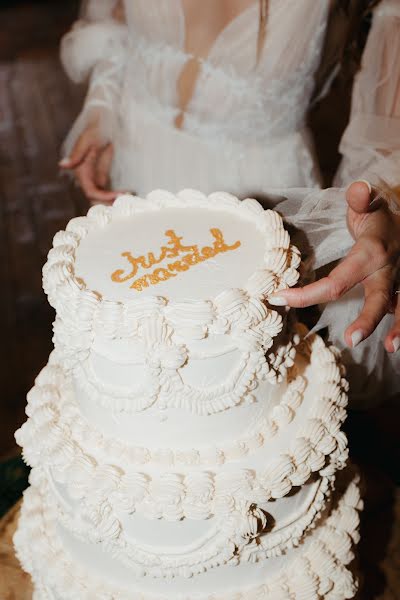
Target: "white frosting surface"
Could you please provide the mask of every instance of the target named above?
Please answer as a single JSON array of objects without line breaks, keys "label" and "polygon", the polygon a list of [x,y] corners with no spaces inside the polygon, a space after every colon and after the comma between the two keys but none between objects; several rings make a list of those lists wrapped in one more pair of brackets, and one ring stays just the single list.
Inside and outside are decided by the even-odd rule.
[{"label": "white frosting surface", "polygon": [[[107,228],[90,232],[81,242],[77,250],[75,270],[76,276],[84,281],[86,286],[99,293],[105,298],[119,301],[152,295],[163,296],[173,300],[192,299],[205,299],[216,295],[226,289],[243,287],[254,271],[262,266],[265,247],[265,237],[254,223],[245,218],[223,211],[194,208],[166,208],[161,211],[148,211],[126,218],[115,219]],[[221,232],[228,247],[240,242],[239,247],[218,254],[194,265],[184,272],[172,272],[173,277],[155,285],[151,285],[139,291],[131,287],[132,282],[159,267],[168,268],[167,265],[180,259],[185,253],[181,253],[175,258],[166,258],[149,270],[138,267],[137,275],[125,282],[114,282],[110,276],[119,268],[127,275],[132,273],[132,267],[126,257],[120,255],[128,250],[133,257],[146,256],[151,252],[159,259],[161,247],[166,245],[169,239],[165,232],[173,230],[185,246],[197,245],[200,252],[203,247],[212,247],[215,239],[209,230],[216,228]]]},{"label": "white frosting surface", "polygon": [[237,406],[228,411],[205,416],[193,414],[184,409],[179,408],[149,409],[143,412],[134,414],[108,410],[100,406],[92,399],[76,387],[76,397],[81,412],[88,422],[108,437],[123,440],[130,443],[134,442],[138,446],[162,448],[172,448],[177,446],[183,450],[217,442],[221,444],[243,439],[247,431],[255,429],[260,420],[268,416],[272,408],[280,401],[287,385],[273,386],[267,382],[263,382],[258,389],[260,401]]}]

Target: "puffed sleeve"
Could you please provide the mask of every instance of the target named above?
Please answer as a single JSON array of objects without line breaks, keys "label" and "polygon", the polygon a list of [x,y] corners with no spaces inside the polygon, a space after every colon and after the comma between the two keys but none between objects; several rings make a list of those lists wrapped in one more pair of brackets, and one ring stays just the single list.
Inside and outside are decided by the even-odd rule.
[{"label": "puffed sleeve", "polygon": [[61,60],[67,74],[75,83],[88,82],[88,91],[81,111],[68,134],[63,146],[64,156],[68,156],[78,137],[92,119],[97,118],[100,126],[100,132],[104,142],[112,141],[118,117],[118,113],[120,93],[126,61],[128,34],[126,23],[116,21],[113,17],[113,13],[120,3],[115,0],[92,0],[84,3],[81,12],[81,18],[75,23],[70,31],[62,37],[60,52]]},{"label": "puffed sleeve", "polygon": [[340,151],[343,156],[335,181],[335,185],[346,185],[355,179],[363,178],[378,186],[382,184],[394,188],[400,187],[400,0],[382,0],[374,11],[372,24],[362,59],[361,69],[356,77],[353,90],[351,116],[340,145]]}]

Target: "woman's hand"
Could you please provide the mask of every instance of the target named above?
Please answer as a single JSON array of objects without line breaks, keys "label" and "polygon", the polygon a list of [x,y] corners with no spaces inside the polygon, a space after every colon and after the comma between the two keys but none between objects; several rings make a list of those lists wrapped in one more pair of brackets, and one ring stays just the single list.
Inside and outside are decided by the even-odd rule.
[{"label": "woman's hand", "polygon": [[378,200],[374,201],[374,193],[367,182],[358,181],[349,186],[346,195],[348,206],[347,219],[349,229],[356,243],[344,259],[328,276],[302,288],[283,290],[270,298],[270,303],[274,305],[286,305],[294,307],[304,307],[337,300],[358,283],[363,284],[365,299],[364,306],[359,316],[345,331],[345,340],[349,347],[354,347],[372,333],[387,312],[395,312],[394,324],[384,342],[387,352],[396,352],[400,346],[400,294],[394,294],[393,289],[400,252],[400,217],[390,212],[385,203]]},{"label": "woman's hand", "polygon": [[115,200],[120,192],[107,190],[109,183],[109,176],[111,164],[113,156],[113,147],[111,143],[105,143],[101,140],[99,125],[97,120],[93,120],[82,133],[76,142],[69,158],[61,160],[59,164],[60,168],[67,170],[74,170],[76,178],[88,199],[93,202],[110,203]]}]

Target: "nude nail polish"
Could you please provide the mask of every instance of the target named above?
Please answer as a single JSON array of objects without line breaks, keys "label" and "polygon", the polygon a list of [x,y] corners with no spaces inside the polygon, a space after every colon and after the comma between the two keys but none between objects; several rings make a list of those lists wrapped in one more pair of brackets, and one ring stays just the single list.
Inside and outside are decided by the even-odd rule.
[{"label": "nude nail polish", "polygon": [[364,336],[362,330],[355,330],[351,335],[351,340],[353,349],[354,348],[362,341]]},{"label": "nude nail polish", "polygon": [[286,299],[282,297],[278,296],[274,296],[276,297],[270,297],[268,300],[269,304],[275,306],[287,306],[288,303]]},{"label": "nude nail polish", "polygon": [[371,195],[372,191],[372,187],[370,183],[368,183],[370,182],[364,179],[361,179],[357,181],[364,183],[368,186],[369,192]]},{"label": "nude nail polish", "polygon": [[392,342],[394,350],[394,352],[397,352],[399,350],[400,346],[400,338],[399,336],[395,336],[397,337],[393,338]]}]

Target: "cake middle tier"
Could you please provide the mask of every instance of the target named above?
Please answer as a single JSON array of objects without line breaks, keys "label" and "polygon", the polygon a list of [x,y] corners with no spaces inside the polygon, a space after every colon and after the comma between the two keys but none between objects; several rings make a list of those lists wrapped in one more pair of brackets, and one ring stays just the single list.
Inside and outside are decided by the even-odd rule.
[{"label": "cake middle tier", "polygon": [[[119,439],[122,453],[124,444],[128,447],[131,458],[140,462],[144,452],[150,461],[194,464],[200,462],[211,464],[237,458],[258,448],[266,437],[272,437],[283,427],[291,422],[302,402],[306,383],[303,372],[306,366],[300,355],[294,366],[295,347],[290,340],[286,345],[290,349],[279,364],[288,376],[279,384],[260,378],[258,356],[232,349],[192,359],[164,384],[155,403],[140,410],[139,403],[146,400],[140,394],[133,399],[129,392],[139,386],[151,390],[153,373],[142,363],[123,362],[123,355],[132,357],[132,352],[125,352],[127,343],[122,343],[121,356],[112,360],[93,350],[84,362],[67,371],[62,368],[62,356],[54,359],[59,365],[59,388],[68,405],[75,407],[77,421],[81,416],[86,423],[85,437],[91,434],[89,424],[103,434],[104,440],[91,437],[96,444],[109,446],[108,439],[116,446]],[[210,345],[203,339],[197,346]],[[299,335],[294,335],[295,340],[299,342]]]},{"label": "cake middle tier", "polygon": [[[333,472],[346,461],[346,438],[340,428],[346,414],[346,384],[335,354],[318,336],[312,336],[299,346],[294,366],[295,376],[288,383],[281,398],[269,413],[267,401],[264,406],[261,398],[246,408],[255,410],[249,422],[234,416],[242,407],[234,407],[223,411],[226,435],[216,439],[214,421],[219,415],[192,415],[190,420],[182,419],[181,423],[175,419],[161,421],[148,413],[139,424],[143,431],[140,435],[134,420],[140,418],[137,414],[128,420],[126,414],[113,421],[113,412],[103,412],[100,419],[94,405],[91,413],[84,414],[68,375],[56,361],[57,355],[52,356],[49,364],[39,376],[35,386],[28,396],[28,420],[16,434],[17,440],[23,447],[25,458],[30,465],[50,468],[54,479],[66,485],[72,495],[88,498],[101,492],[112,506],[128,498],[129,508],[151,516],[177,520],[183,517],[206,518],[220,511],[220,497],[230,498],[229,502],[263,502],[284,496],[295,486],[305,484],[311,473],[327,469]],[[189,427],[194,442],[189,443],[189,436],[179,434],[179,427],[183,431]],[[206,423],[210,423],[212,435],[208,435]],[[257,416],[257,411],[264,411],[263,416]],[[225,430],[221,422],[220,435]],[[163,426],[166,433],[161,435]]]}]

